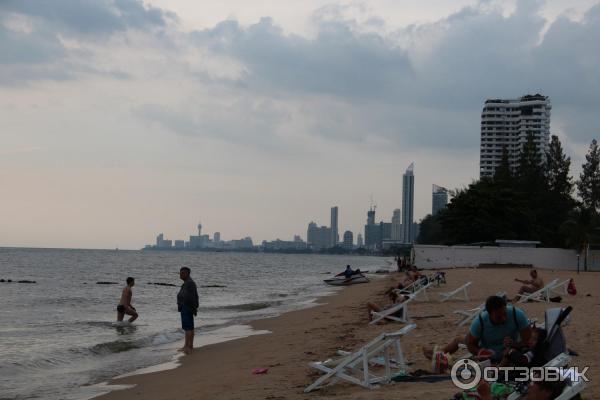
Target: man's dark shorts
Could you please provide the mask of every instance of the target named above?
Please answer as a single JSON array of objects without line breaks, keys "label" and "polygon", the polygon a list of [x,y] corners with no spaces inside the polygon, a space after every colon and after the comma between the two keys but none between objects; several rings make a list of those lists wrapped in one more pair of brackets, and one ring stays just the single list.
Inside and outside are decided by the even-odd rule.
[{"label": "man's dark shorts", "polygon": [[125,313],[125,309],[124,305],[119,304],[117,307],[118,314],[119,313]]},{"label": "man's dark shorts", "polygon": [[189,308],[184,305],[181,310],[181,317],[182,329],[185,331],[194,330],[194,317],[192,312]]}]

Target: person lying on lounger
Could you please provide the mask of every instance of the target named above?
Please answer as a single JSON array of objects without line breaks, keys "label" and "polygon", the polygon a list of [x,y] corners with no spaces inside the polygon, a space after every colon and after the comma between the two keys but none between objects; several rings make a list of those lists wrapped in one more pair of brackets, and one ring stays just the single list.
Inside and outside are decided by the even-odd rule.
[{"label": "person lying on lounger", "polygon": [[[390,307],[397,304],[401,303],[409,299],[409,296],[399,295],[394,289],[396,288],[392,288],[386,292],[391,301]],[[373,317],[372,312],[379,312],[389,307],[380,307],[374,303],[368,302],[366,306],[368,311],[369,321],[372,321]],[[395,317],[403,318],[403,309],[399,309],[401,310],[391,315]]]},{"label": "person lying on lounger", "polygon": [[519,290],[518,294],[513,301],[517,301],[522,294],[529,293],[533,293],[539,290],[544,287],[544,283],[542,279],[538,275],[537,271],[534,269],[530,271],[530,275],[531,279],[529,280],[523,280],[516,278],[514,280],[523,284]]}]

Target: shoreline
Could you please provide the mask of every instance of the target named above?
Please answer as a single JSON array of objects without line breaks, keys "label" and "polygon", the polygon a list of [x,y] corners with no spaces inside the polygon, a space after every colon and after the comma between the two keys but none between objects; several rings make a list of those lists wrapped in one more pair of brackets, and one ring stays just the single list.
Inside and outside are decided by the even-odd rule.
[{"label": "shoreline", "polygon": [[[347,287],[332,295],[317,298],[315,307],[287,312],[276,317],[250,321],[253,330],[269,330],[270,334],[247,337],[197,348],[193,354],[182,358],[180,366],[172,370],[156,372],[110,380],[109,385],[136,385],[131,388],[108,393],[95,398],[105,400],[117,400],[134,398],[156,400],[181,398],[298,400],[311,398],[360,399],[393,399],[401,396],[407,399],[431,398],[447,399],[458,391],[449,381],[434,383],[399,383],[382,386],[376,390],[368,390],[343,382],[306,395],[302,390],[319,376],[308,368],[308,362],[329,359],[338,349],[355,350],[382,332],[390,332],[402,328],[401,324],[368,325],[368,316],[365,305],[368,300],[380,304],[387,304],[383,291],[397,282],[401,275],[393,272],[369,283]],[[410,369],[430,369],[430,363],[421,355],[421,345],[443,344],[457,334],[466,332],[466,328],[456,328],[453,310],[471,308],[477,305],[489,295],[501,289],[512,295],[520,286],[512,278],[525,274],[523,269],[480,270],[474,269],[446,269],[449,283],[431,291],[429,301],[411,303],[411,313],[418,327],[403,340],[403,349],[411,364]],[[554,278],[575,278],[580,293],[576,297],[564,296],[562,304],[528,303],[521,305],[530,317],[540,317],[546,308],[571,305],[575,308],[571,324],[564,329],[570,348],[581,354],[573,359],[573,365],[590,366],[588,375],[591,379],[584,393],[589,399],[600,395],[600,366],[594,356],[600,348],[600,341],[596,336],[600,323],[585,317],[587,313],[600,311],[599,296],[600,274],[544,270],[540,273],[547,282]],[[439,304],[437,293],[455,289],[467,281],[473,281],[469,302],[450,301]],[[268,373],[261,375],[252,375],[254,368],[268,368]]]}]

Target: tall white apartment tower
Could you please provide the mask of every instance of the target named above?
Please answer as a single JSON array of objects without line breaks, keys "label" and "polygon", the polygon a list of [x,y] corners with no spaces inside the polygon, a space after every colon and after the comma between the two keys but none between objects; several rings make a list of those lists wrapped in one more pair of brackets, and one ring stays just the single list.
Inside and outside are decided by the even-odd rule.
[{"label": "tall white apartment tower", "polygon": [[527,139],[528,133],[532,133],[538,150],[541,154],[543,159],[549,143],[551,103],[548,97],[540,94],[522,96],[517,99],[489,99],[485,101],[481,119],[480,172],[480,177],[493,176],[496,169],[500,164],[504,146],[508,152],[510,169],[514,172],[518,166],[520,152]]},{"label": "tall white apartment tower", "polygon": [[402,218],[402,227],[403,237],[402,239],[404,243],[412,243],[414,239],[413,214],[414,194],[414,163],[411,163],[403,175],[403,185]]}]

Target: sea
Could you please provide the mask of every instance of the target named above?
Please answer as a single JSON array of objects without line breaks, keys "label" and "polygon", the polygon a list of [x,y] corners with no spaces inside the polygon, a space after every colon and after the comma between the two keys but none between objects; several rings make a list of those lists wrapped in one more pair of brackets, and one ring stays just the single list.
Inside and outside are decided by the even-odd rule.
[{"label": "sea", "polygon": [[[328,255],[165,251],[150,251],[0,248],[0,278],[14,282],[0,282],[0,399],[42,399],[53,400],[88,399],[106,392],[105,382],[114,377],[176,365],[176,349],[181,346],[183,336],[176,304],[176,296],[180,286],[179,269],[184,266],[189,267],[199,290],[200,305],[196,323],[196,346],[265,333],[253,331],[247,324],[251,320],[275,316],[285,312],[312,306],[323,296],[334,293],[338,288],[326,285],[323,280],[344,269],[346,265],[371,271],[388,266],[386,259],[379,257]],[[116,324],[116,308],[127,276],[135,277],[132,302],[140,317],[132,324]],[[20,279],[37,283],[17,283]]]}]

